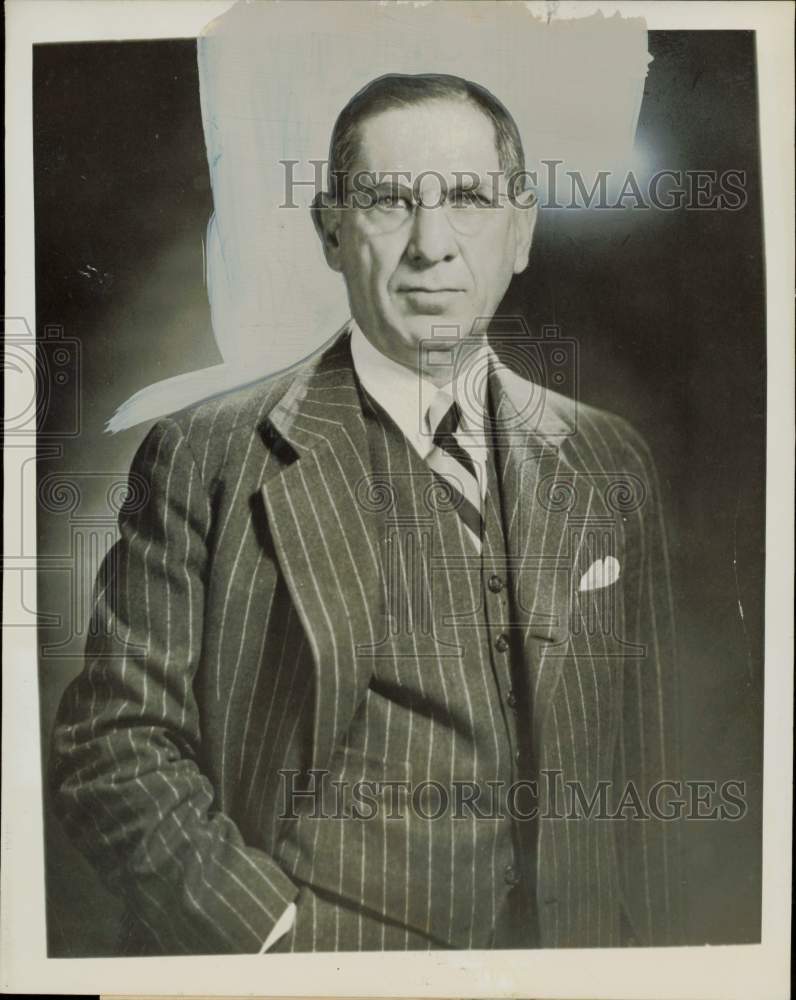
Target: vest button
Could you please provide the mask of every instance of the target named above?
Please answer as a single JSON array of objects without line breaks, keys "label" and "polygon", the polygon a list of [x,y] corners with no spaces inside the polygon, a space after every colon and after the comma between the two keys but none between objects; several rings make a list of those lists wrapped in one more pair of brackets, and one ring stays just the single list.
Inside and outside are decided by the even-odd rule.
[{"label": "vest button", "polygon": [[504,870],[504,879],[505,883],[511,886],[515,886],[519,884],[521,880],[520,875],[512,865],[507,865]]},{"label": "vest button", "polygon": [[503,582],[499,576],[493,573],[489,578],[488,583],[489,590],[494,593],[500,592],[503,588]]},{"label": "vest button", "polygon": [[517,703],[517,699],[515,694],[513,690],[509,690],[506,700],[508,705],[512,708],[516,708]]},{"label": "vest button", "polygon": [[502,653],[506,651],[509,647],[509,643],[508,639],[505,634],[500,634],[495,641],[495,647],[498,651]]}]

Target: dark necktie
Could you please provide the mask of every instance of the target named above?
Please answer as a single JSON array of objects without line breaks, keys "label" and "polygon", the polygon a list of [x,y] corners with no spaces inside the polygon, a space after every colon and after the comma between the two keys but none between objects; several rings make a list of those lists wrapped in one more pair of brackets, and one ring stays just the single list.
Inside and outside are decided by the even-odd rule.
[{"label": "dark necktie", "polygon": [[462,446],[456,435],[460,427],[461,413],[459,406],[444,390],[440,390],[429,408],[429,426],[433,433],[434,448],[427,458],[427,463],[439,478],[443,480],[450,498],[450,505],[455,508],[469,536],[480,554],[483,522],[481,508],[481,493],[476,466],[470,454]]}]

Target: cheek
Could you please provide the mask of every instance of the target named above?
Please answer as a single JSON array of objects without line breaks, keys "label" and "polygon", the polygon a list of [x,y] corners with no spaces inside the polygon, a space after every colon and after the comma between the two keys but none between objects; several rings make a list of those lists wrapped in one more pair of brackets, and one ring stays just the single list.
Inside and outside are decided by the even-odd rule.
[{"label": "cheek", "polygon": [[351,230],[346,236],[344,247],[344,257],[347,272],[352,275],[358,284],[369,286],[373,289],[385,285],[394,272],[401,258],[402,250],[397,240],[383,236],[375,237],[367,231],[363,225],[352,225]]},{"label": "cheek", "polygon": [[513,272],[514,246],[511,232],[503,225],[483,234],[481,239],[472,247],[467,255],[468,265],[473,276],[475,286],[482,297],[488,297],[501,286],[508,283]]}]

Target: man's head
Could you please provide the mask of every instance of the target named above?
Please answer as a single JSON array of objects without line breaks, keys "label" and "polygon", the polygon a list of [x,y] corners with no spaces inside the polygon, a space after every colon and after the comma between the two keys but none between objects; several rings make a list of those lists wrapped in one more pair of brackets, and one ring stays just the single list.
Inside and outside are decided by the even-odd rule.
[{"label": "man's head", "polygon": [[328,263],[345,277],[352,313],[370,341],[385,354],[410,367],[418,366],[418,343],[430,339],[436,326],[468,336],[475,322],[492,317],[513,275],[526,267],[536,213],[524,197],[507,198],[511,178],[525,169],[522,144],[514,121],[500,102],[480,86],[456,77],[433,75],[408,76],[390,75],[374,80],[354,96],[335,122],[330,151],[330,192],[313,213]]}]

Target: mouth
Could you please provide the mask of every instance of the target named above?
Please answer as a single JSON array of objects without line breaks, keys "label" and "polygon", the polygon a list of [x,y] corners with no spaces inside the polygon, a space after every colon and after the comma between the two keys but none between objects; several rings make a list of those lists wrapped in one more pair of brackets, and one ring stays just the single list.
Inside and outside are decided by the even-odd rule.
[{"label": "mouth", "polygon": [[411,313],[429,316],[446,314],[457,308],[458,296],[464,293],[465,289],[445,286],[440,287],[407,285],[399,287],[398,292],[404,305]]},{"label": "mouth", "polygon": [[453,287],[438,287],[416,286],[400,286],[398,290],[400,293],[409,294],[439,295],[448,294],[462,293],[464,289]]}]

